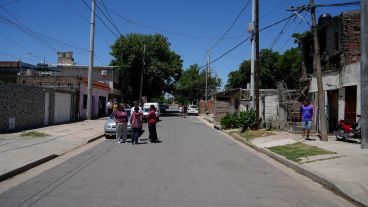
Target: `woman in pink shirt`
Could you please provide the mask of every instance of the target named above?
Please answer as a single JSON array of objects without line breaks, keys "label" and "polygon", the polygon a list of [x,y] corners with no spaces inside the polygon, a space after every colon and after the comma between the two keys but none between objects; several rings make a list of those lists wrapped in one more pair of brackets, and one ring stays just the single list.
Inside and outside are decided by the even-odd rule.
[{"label": "woman in pink shirt", "polygon": [[130,122],[132,130],[132,140],[131,142],[134,146],[134,144],[138,144],[138,139],[140,131],[142,127],[142,119],[143,113],[140,111],[138,106],[136,106],[135,105],[134,110],[131,114],[130,118]]},{"label": "woman in pink shirt", "polygon": [[117,143],[125,143],[127,138],[127,123],[128,117],[127,119],[127,114],[124,109],[125,109],[123,104],[121,104],[118,106],[118,110],[114,111],[114,118],[116,125],[116,135]]}]

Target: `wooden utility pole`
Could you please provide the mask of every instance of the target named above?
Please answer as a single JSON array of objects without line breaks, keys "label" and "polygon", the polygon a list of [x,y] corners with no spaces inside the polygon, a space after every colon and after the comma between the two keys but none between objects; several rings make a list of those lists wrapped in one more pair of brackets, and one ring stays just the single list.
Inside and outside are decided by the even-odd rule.
[{"label": "wooden utility pole", "polygon": [[361,81],[361,115],[360,119],[361,123],[361,149],[368,149],[368,72],[368,61],[367,57],[368,47],[368,2],[363,0],[361,2],[361,12],[360,16],[361,22],[361,34],[360,32],[361,38],[361,77],[360,75]]},{"label": "wooden utility pole", "polygon": [[143,82],[144,69],[145,63],[145,50],[146,46],[144,44],[143,46],[142,62],[141,73],[140,84],[139,99],[139,105],[142,105],[142,98]]},{"label": "wooden utility pole", "polygon": [[95,5],[95,0],[92,0],[92,4],[90,32],[90,42],[89,59],[88,78],[88,85],[87,104],[87,113],[86,113],[88,121],[89,120],[91,120],[93,115],[92,112],[93,111],[92,108],[93,106],[92,101],[92,97],[93,77],[93,71],[94,51],[94,40],[95,20],[95,9],[96,3]]},{"label": "wooden utility pole", "polygon": [[255,70],[254,68],[255,76],[255,101],[256,107],[255,105],[256,113],[256,128],[258,131],[259,127],[259,82],[260,67],[259,43],[259,0],[255,0],[255,21],[254,25],[255,33],[254,39],[255,37]]},{"label": "wooden utility pole", "polygon": [[328,141],[327,131],[327,127],[325,109],[324,103],[325,101],[323,88],[322,75],[321,67],[320,52],[317,29],[316,23],[315,8],[314,0],[310,0],[310,7],[312,19],[312,28],[314,44],[314,60],[317,76],[318,98],[319,117],[320,117],[319,121],[320,127],[320,132],[321,140],[324,141]]}]

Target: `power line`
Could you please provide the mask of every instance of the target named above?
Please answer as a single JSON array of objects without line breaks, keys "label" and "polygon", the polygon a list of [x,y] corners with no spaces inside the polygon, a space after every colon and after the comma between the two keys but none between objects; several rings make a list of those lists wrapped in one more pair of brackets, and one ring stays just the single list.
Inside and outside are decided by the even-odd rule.
[{"label": "power line", "polygon": [[[216,40],[221,39],[221,37],[217,37],[201,36],[194,35],[181,33],[170,31],[164,29],[158,28],[140,23],[124,16],[123,16],[117,12],[116,12],[113,10],[108,8],[111,12],[112,13],[122,19],[131,24],[137,25],[138,26],[156,31],[183,37],[197,39],[207,39]],[[245,37],[247,35],[239,35],[241,36],[236,36],[224,38],[222,39],[237,39]]]},{"label": "power line", "polygon": [[219,43],[219,41],[220,43],[232,28],[238,20],[239,18],[243,13],[248,6],[251,0],[248,0],[244,7],[242,9],[232,23],[220,38],[220,39],[217,40],[211,48],[210,46],[210,50],[213,50]]},{"label": "power line", "polygon": [[[237,48],[243,44],[253,36],[251,35],[244,40],[239,43],[229,50],[224,53],[220,56],[208,63],[208,64],[212,64],[212,63],[216,62],[228,54],[233,51]],[[289,16],[272,24],[265,27],[259,30],[260,31],[262,31],[272,27],[285,21],[297,15],[298,14],[293,14]],[[201,69],[202,69],[207,66],[207,64],[200,67],[198,68]]]},{"label": "power line", "polygon": [[[104,21],[96,14],[95,14],[96,16],[107,29],[114,35],[118,38],[120,36],[116,34],[105,22],[106,21]],[[85,0],[82,0],[82,1],[85,5],[87,7],[91,10],[89,11],[92,11],[92,8],[87,4]]]},{"label": "power line", "polygon": [[[286,32],[290,27],[291,24],[289,24],[291,19],[291,18],[287,20],[284,26],[281,30],[280,32],[274,40],[271,45],[270,49],[272,50],[274,47],[275,45],[276,47],[277,42],[279,42],[282,37],[283,34],[285,34],[284,31]],[[288,25],[288,27],[285,31],[285,29]]]},{"label": "power line", "polygon": [[[111,17],[109,13],[108,12],[108,16],[106,15],[104,11],[100,8],[96,0],[96,5],[98,10],[99,9],[103,15],[113,27],[118,33],[119,35],[120,33],[120,37],[122,35],[118,28],[117,27],[115,23]],[[103,2],[102,0],[101,2]]]}]

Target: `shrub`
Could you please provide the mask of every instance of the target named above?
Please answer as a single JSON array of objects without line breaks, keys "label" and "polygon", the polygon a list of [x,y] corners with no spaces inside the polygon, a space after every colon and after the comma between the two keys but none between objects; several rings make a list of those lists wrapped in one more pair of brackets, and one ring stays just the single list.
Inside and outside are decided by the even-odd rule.
[{"label": "shrub", "polygon": [[244,131],[248,129],[248,128],[253,129],[257,128],[256,127],[256,112],[252,109],[249,111],[244,111],[240,112],[238,119],[238,127],[241,127],[243,132]]},{"label": "shrub", "polygon": [[227,113],[221,120],[220,122],[223,129],[229,129],[238,127],[238,118],[236,113],[232,114]]}]

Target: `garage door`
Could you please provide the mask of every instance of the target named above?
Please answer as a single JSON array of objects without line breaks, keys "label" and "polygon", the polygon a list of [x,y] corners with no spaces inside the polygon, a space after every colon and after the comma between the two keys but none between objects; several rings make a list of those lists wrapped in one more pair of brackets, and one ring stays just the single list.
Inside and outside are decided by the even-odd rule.
[{"label": "garage door", "polygon": [[55,104],[54,123],[56,123],[69,122],[71,119],[71,95],[69,94],[59,93],[55,93]]}]

